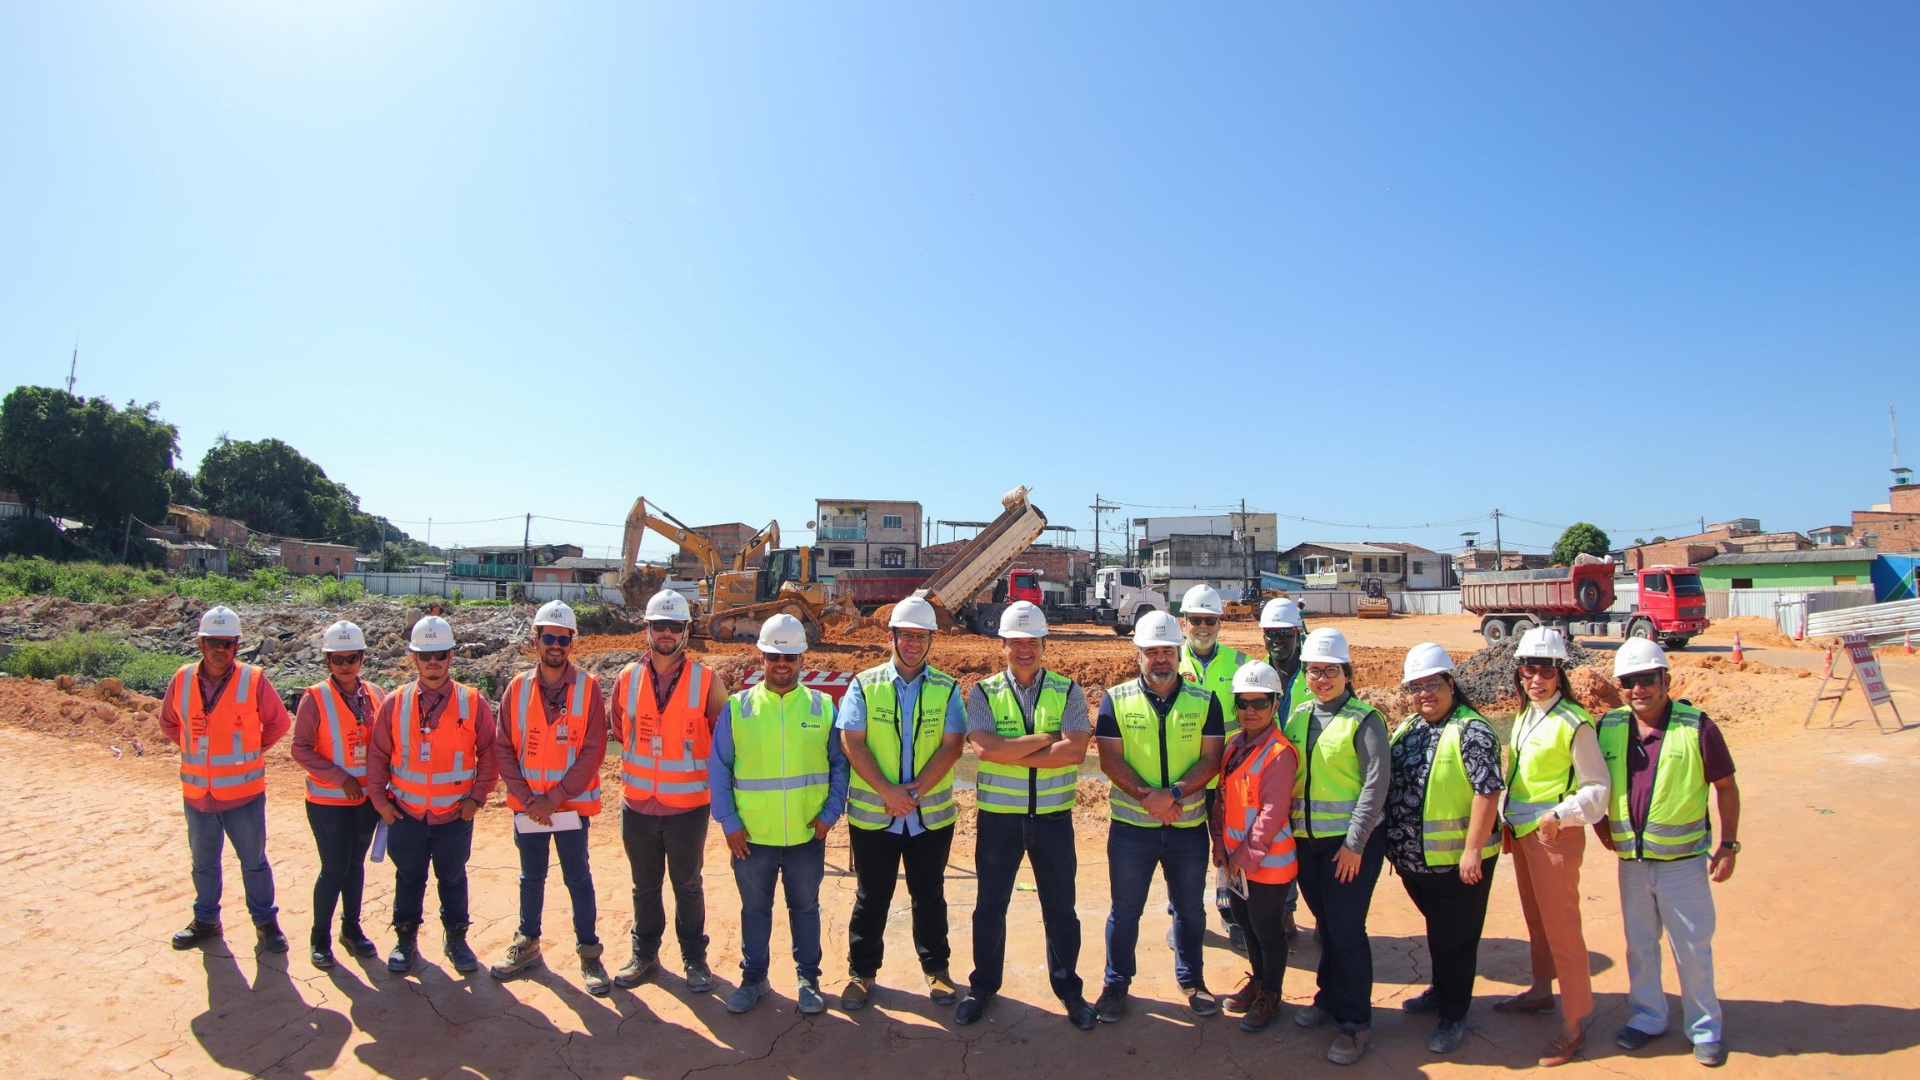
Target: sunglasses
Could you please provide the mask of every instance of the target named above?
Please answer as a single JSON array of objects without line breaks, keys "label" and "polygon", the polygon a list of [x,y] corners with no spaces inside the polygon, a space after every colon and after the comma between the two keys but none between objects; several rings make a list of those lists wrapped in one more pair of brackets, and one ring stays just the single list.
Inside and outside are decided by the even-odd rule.
[{"label": "sunglasses", "polygon": [[1658,672],[1648,672],[1621,676],[1618,681],[1620,686],[1624,689],[1645,688],[1658,688],[1662,675]]},{"label": "sunglasses", "polygon": [[202,638],[202,642],[206,648],[223,650],[237,648],[238,640],[225,638]]},{"label": "sunglasses", "polygon": [[1310,665],[1304,669],[1306,676],[1310,679],[1322,680],[1335,678],[1345,674],[1340,666],[1330,666]]},{"label": "sunglasses", "polygon": [[1235,698],[1235,710],[1263,712],[1270,710],[1273,706],[1272,699],[1262,697],[1257,699]]},{"label": "sunglasses", "polygon": [[446,662],[450,660],[452,650],[429,651],[416,652],[415,656],[422,662],[433,663]]},{"label": "sunglasses", "polygon": [[353,653],[332,653],[327,655],[326,661],[329,665],[345,667],[357,665],[364,660],[364,652],[355,652]]},{"label": "sunglasses", "polygon": [[678,621],[666,620],[654,620],[647,623],[648,630],[658,633],[682,633],[684,629],[684,624]]},{"label": "sunglasses", "polygon": [[1437,676],[1420,680],[1406,685],[1406,690],[1415,695],[1421,695],[1438,692],[1445,687],[1445,680]]},{"label": "sunglasses", "polygon": [[574,639],[572,635],[543,634],[540,635],[540,640],[544,646],[566,647],[571,645]]},{"label": "sunglasses", "polygon": [[769,654],[763,653],[763,662],[769,666],[777,664],[795,664],[799,661],[797,656],[784,654]]},{"label": "sunglasses", "polygon": [[1187,620],[1192,626],[1199,627],[1212,627],[1217,626],[1220,622],[1220,618],[1209,616],[1190,616]]},{"label": "sunglasses", "polygon": [[1557,664],[1551,661],[1541,662],[1528,661],[1519,665],[1519,672],[1526,676],[1545,676],[1554,674],[1560,670]]}]

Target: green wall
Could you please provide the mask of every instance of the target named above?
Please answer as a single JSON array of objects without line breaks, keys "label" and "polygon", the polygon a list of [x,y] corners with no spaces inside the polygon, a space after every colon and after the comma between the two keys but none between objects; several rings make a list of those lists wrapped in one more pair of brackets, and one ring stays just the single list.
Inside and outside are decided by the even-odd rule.
[{"label": "green wall", "polygon": [[1834,578],[1852,575],[1856,584],[1869,586],[1872,558],[1865,558],[1855,561],[1808,563],[1756,564],[1718,566],[1710,563],[1697,566],[1704,587],[1708,589],[1729,589],[1734,578],[1751,579],[1754,588],[1809,586],[1828,586],[1834,584]]}]

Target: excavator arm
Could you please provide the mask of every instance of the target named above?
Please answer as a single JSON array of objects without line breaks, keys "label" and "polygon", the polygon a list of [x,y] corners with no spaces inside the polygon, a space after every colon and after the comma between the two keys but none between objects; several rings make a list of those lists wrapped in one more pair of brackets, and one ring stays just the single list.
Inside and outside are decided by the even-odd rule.
[{"label": "excavator arm", "polygon": [[665,578],[657,567],[646,567],[638,563],[641,542],[648,527],[672,541],[700,562],[703,577],[712,578],[720,569],[719,553],[710,541],[642,496],[637,498],[626,518],[623,536],[620,587],[627,605],[634,608],[643,606],[648,596],[660,587]]},{"label": "excavator arm", "polygon": [[745,571],[755,566],[755,558],[761,550],[774,550],[779,548],[781,535],[778,520],[773,520],[746,542],[737,553],[733,566],[734,571]]}]

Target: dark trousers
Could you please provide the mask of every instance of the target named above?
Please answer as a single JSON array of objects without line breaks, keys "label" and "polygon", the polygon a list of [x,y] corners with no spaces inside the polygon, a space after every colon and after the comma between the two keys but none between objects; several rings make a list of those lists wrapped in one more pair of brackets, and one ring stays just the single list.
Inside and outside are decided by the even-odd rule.
[{"label": "dark trousers", "polygon": [[457,819],[432,826],[404,811],[388,830],[388,854],[394,865],[396,879],[393,906],[394,926],[417,926],[423,921],[423,908],[429,866],[437,882],[441,921],[448,929],[465,928],[470,921],[467,867],[472,847],[473,821]]},{"label": "dark trousers", "polygon": [[1299,889],[1323,938],[1317,974],[1317,990],[1313,1004],[1327,1011],[1342,1030],[1350,1033],[1370,1029],[1373,966],[1366,923],[1374,890],[1381,869],[1385,846],[1385,831],[1376,827],[1363,854],[1360,869],[1351,882],[1341,883],[1335,876],[1335,857],[1345,841],[1341,837],[1307,841],[1296,838]]},{"label": "dark trousers", "polygon": [[1076,912],[1075,881],[1077,865],[1071,812],[1035,815],[983,812],[978,814],[976,844],[977,900],[972,920],[974,968],[969,978],[971,995],[984,998],[999,992],[1003,979],[1007,911],[1023,856],[1032,866],[1043,921],[1050,984],[1056,996],[1064,1000],[1083,997],[1083,983],[1076,970],[1080,947],[1080,924]]},{"label": "dark trousers", "polygon": [[950,826],[908,836],[887,831],[850,827],[849,840],[855,866],[857,890],[849,928],[849,967],[853,976],[875,978],[883,961],[884,937],[890,907],[903,862],[912,911],[912,936],[923,973],[946,972],[951,954],[948,935],[947,906],[944,896],[944,879],[955,830]]},{"label": "dark trousers", "polygon": [[557,852],[563,879],[571,899],[575,937],[578,945],[597,945],[597,904],[590,870],[588,841],[591,818],[582,816],[580,829],[546,833],[514,833],[520,858],[520,934],[536,940],[541,937],[546,883],[550,862],[550,849]]},{"label": "dark trousers", "polygon": [[1203,947],[1205,931],[1204,894],[1210,862],[1210,840],[1206,827],[1144,827],[1112,822],[1107,845],[1112,908],[1106,926],[1105,985],[1127,987],[1136,973],[1136,950],[1140,920],[1155,869],[1162,871],[1173,912],[1176,981],[1183,987],[1203,986]]},{"label": "dark trousers", "polygon": [[766,980],[770,964],[770,942],[775,884],[783,885],[797,975],[802,980],[817,981],[821,974],[821,926],[818,899],[824,872],[824,839],[817,838],[795,846],[750,844],[748,858],[731,860],[742,904],[741,929],[743,984]]},{"label": "dark trousers", "polygon": [[191,878],[195,888],[194,919],[207,923],[219,923],[223,883],[222,859],[225,842],[231,840],[241,868],[247,911],[256,926],[276,922],[275,887],[265,850],[266,840],[265,795],[261,795],[238,807],[226,811],[204,812],[184,805],[191,860]]},{"label": "dark trousers", "polygon": [[368,800],[349,806],[306,803],[307,818],[316,844],[320,867],[313,889],[313,925],[310,938],[312,949],[323,951],[332,947],[331,924],[338,903],[343,929],[360,930],[366,858],[380,816]]},{"label": "dark trousers", "polygon": [[1425,918],[1432,969],[1432,985],[1440,1019],[1457,1022],[1465,1019],[1470,1008],[1477,971],[1477,952],[1482,935],[1497,857],[1484,860],[1482,879],[1475,885],[1464,884],[1454,868],[1444,872],[1400,872],[1400,878],[1413,903]]},{"label": "dark trousers", "polygon": [[704,806],[671,815],[641,815],[622,805],[622,840],[631,870],[633,910],[632,947],[636,956],[657,959],[666,926],[663,898],[663,877],[674,893],[674,928],[684,963],[705,962],[708,939],[704,931],[704,890],[702,873],[705,843],[711,818],[710,807]]},{"label": "dark trousers", "polygon": [[1263,989],[1278,996],[1281,992],[1289,953],[1285,932],[1286,904],[1294,883],[1270,884],[1249,881],[1247,898],[1242,898],[1229,891],[1229,899],[1234,913],[1234,923],[1242,928],[1247,940],[1248,955],[1254,976]]}]

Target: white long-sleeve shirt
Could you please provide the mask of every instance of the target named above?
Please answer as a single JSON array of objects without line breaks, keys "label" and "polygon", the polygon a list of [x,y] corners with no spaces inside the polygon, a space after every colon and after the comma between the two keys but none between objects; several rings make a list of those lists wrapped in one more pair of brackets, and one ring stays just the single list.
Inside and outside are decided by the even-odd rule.
[{"label": "white long-sleeve shirt", "polygon": [[[1610,798],[1610,775],[1598,743],[1597,732],[1593,726],[1582,724],[1574,735],[1571,747],[1577,788],[1551,810],[1563,825],[1578,827],[1593,824],[1607,816]],[[1543,722],[1561,696],[1557,694],[1542,706],[1532,703],[1516,718],[1511,745],[1518,747],[1539,723]]]}]

